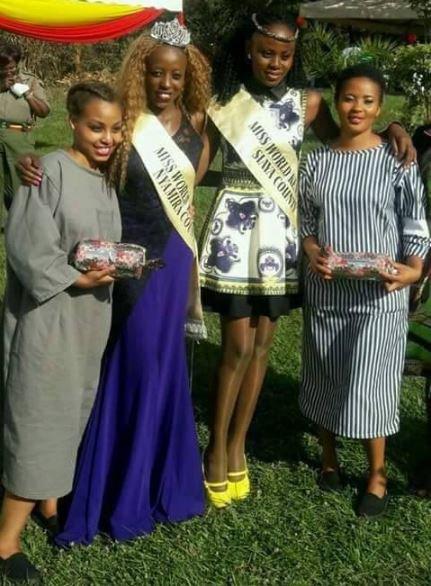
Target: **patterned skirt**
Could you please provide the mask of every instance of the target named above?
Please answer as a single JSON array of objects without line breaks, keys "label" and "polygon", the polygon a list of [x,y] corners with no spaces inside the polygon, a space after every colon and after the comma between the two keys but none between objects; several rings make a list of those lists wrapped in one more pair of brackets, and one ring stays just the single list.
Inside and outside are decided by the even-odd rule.
[{"label": "patterned skirt", "polygon": [[276,203],[256,185],[225,187],[217,194],[206,222],[201,239],[200,274],[204,307],[208,310],[235,317],[245,317],[259,315],[266,315],[272,319],[288,313],[292,307],[299,306],[297,269],[298,261],[298,242],[296,230],[292,227],[289,220]]}]

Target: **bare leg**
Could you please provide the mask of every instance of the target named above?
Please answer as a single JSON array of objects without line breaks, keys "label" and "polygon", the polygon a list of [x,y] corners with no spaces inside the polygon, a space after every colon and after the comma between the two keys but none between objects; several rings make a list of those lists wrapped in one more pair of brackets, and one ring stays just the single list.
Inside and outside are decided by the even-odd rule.
[{"label": "bare leg", "polygon": [[25,500],[6,491],[3,500],[0,519],[0,557],[5,559],[21,550],[20,538],[25,527],[29,516],[35,505],[35,501]]},{"label": "bare leg", "polygon": [[52,499],[47,499],[40,502],[39,507],[38,507],[40,512],[44,517],[48,519],[52,517],[57,515],[57,507],[58,499],[56,498],[50,498]]},{"label": "bare leg", "polygon": [[367,492],[371,493],[381,498],[386,494],[387,479],[385,465],[385,452],[386,438],[378,438],[365,440],[364,444],[367,454],[369,465],[369,472],[367,484]]},{"label": "bare leg", "polygon": [[[228,451],[228,472],[238,472],[245,469],[245,448],[246,436],[251,423],[262,387],[267,368],[270,349],[277,323],[264,316],[252,318],[251,325],[255,327],[255,333],[253,350],[251,358],[241,384],[234,412],[229,430]],[[240,480],[241,476],[236,478]]]},{"label": "bare leg", "polygon": [[327,472],[334,471],[338,470],[338,463],[336,451],[335,436],[333,433],[321,427],[319,429],[319,436],[320,442],[322,449],[322,472]]},{"label": "bare leg", "polygon": [[206,479],[210,482],[224,482],[227,477],[227,440],[229,427],[243,378],[251,359],[254,343],[255,329],[251,326],[250,318],[242,318],[236,319],[221,317],[222,339],[222,354],[218,369],[209,444],[205,453],[205,471]]}]

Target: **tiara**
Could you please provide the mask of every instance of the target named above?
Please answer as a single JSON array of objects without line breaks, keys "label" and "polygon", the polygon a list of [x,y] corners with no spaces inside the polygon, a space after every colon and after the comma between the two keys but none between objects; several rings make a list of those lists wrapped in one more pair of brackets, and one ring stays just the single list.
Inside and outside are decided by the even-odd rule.
[{"label": "tiara", "polygon": [[184,48],[190,43],[191,37],[190,33],[185,26],[181,25],[177,18],[168,22],[156,22],[153,26],[151,30],[150,36],[154,39],[158,41],[175,47]]},{"label": "tiara", "polygon": [[274,39],[281,42],[288,43],[293,42],[297,40],[299,35],[299,29],[296,29],[295,34],[291,37],[284,37],[275,33],[271,32],[266,28],[258,23],[256,12],[252,16],[252,21],[258,32],[266,36]]}]

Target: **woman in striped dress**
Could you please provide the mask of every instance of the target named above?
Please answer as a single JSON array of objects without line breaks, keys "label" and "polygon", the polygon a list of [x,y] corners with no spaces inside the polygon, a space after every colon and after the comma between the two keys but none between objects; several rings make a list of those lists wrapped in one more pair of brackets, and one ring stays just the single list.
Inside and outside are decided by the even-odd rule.
[{"label": "woman in striped dress", "polygon": [[[384,91],[384,80],[379,72],[367,66],[361,65],[347,69],[341,74],[336,87],[335,100],[341,124],[340,137],[330,146],[322,147],[309,155],[301,176],[301,233],[308,262],[305,284],[303,375],[300,402],[301,411],[319,426],[323,457],[320,481],[322,488],[337,489],[340,485],[335,443],[335,435],[364,440],[369,466],[366,492],[359,505],[359,514],[371,517],[382,513],[386,508],[385,438],[397,432],[399,424],[399,395],[406,340],[409,286],[420,278],[424,258],[429,247],[429,235],[425,217],[423,184],[416,164],[407,168],[397,161],[390,148],[373,130],[373,124],[379,115]],[[323,247],[330,247],[337,252],[370,252],[389,256],[397,272],[381,272],[381,281],[333,279]]]},{"label": "woman in striped dress", "polygon": [[[247,436],[262,387],[278,318],[298,306],[298,234],[296,224],[297,192],[297,168],[305,128],[309,126],[320,140],[326,141],[336,137],[339,130],[322,95],[316,91],[302,89],[297,26],[289,15],[289,2],[281,0],[237,21],[231,36],[221,41],[213,62],[215,96],[209,115],[208,131],[213,155],[221,145],[222,159],[221,183],[202,232],[200,267],[203,303],[206,309],[220,315],[222,339],[220,360],[215,378],[212,417],[209,442],[204,454],[204,471],[207,497],[214,506],[221,508],[249,496],[250,484],[245,455]],[[270,144],[278,162],[274,180],[272,160],[268,173],[258,173],[252,161],[261,160],[262,150],[255,148],[256,140],[248,131],[255,126],[256,117],[265,127],[264,145]],[[396,126],[390,129],[391,138],[398,142],[400,154],[406,145],[404,131]],[[290,187],[292,207],[280,199],[276,184]],[[252,158],[245,151],[251,146],[255,150]]]}]

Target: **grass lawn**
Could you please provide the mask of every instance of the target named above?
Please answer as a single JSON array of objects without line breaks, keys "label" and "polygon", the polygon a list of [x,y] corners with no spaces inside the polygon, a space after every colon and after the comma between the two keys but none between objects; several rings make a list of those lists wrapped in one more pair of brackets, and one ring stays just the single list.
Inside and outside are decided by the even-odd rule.
[{"label": "grass lawn", "polygon": [[[177,526],[159,526],[152,535],[129,544],[117,544],[98,538],[91,547],[79,547],[64,553],[52,548],[38,527],[31,522],[25,535],[25,549],[43,570],[47,585],[131,584],[182,585],[254,585],[273,584],[300,585],[390,585],[431,584],[431,503],[415,498],[408,493],[408,475],[425,452],[425,422],[421,379],[406,379],[403,386],[401,432],[389,442],[389,464],[391,501],[387,517],[376,523],[359,521],[353,511],[361,487],[365,458],[358,442],[340,441],[340,458],[349,478],[349,485],[340,495],[322,494],[315,485],[319,451],[313,427],[301,417],[297,406],[301,353],[301,313],[297,311],[281,320],[271,354],[269,370],[248,445],[248,453],[253,489],[250,500],[223,512],[207,510],[205,516]],[[210,339],[196,348],[193,394],[200,440],[204,446],[208,431],[208,382],[217,363],[219,335],[217,318],[209,316]],[[67,143],[64,110],[56,99],[55,113],[36,131],[40,150],[47,151]],[[200,189],[198,193],[198,210],[200,223],[209,205],[212,190]],[[390,97],[387,102],[384,118],[396,118],[400,107],[399,99]],[[307,149],[315,144],[309,139]]]}]

